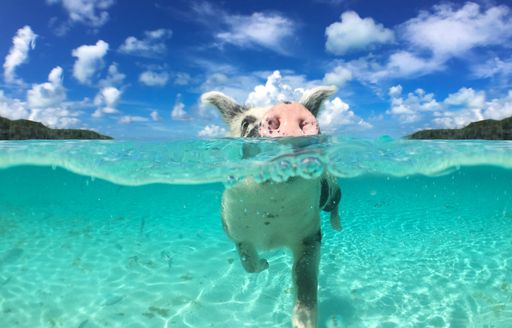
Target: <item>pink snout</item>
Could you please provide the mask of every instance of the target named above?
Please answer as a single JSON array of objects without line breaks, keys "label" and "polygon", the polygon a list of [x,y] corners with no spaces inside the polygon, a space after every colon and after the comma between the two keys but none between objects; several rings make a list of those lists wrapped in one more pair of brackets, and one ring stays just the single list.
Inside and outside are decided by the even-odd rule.
[{"label": "pink snout", "polygon": [[302,105],[298,103],[282,103],[273,107],[264,115],[259,128],[259,133],[261,137],[275,137],[298,136],[303,136],[318,135],[319,133],[318,122],[312,113]]}]

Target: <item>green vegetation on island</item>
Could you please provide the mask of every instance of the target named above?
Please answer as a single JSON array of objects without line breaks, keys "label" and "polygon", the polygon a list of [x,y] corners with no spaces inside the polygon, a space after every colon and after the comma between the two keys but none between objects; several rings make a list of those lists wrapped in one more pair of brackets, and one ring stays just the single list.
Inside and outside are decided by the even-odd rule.
[{"label": "green vegetation on island", "polygon": [[512,117],[501,120],[493,120],[491,119],[483,120],[471,123],[464,128],[456,129],[434,129],[420,130],[406,137],[410,139],[474,139],[497,140],[512,140]]},{"label": "green vegetation on island", "polygon": [[17,140],[40,139],[100,139],[107,140],[112,138],[108,136],[100,134],[94,131],[78,129],[55,129],[49,128],[42,124],[42,123],[24,119],[16,120],[11,120],[6,118],[0,117],[0,140]]}]

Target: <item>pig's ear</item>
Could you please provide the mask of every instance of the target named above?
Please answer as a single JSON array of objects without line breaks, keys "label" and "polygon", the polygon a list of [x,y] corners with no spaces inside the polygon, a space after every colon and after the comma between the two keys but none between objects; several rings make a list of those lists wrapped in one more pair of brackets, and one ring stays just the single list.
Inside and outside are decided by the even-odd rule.
[{"label": "pig's ear", "polygon": [[309,90],[304,93],[299,102],[303,105],[316,117],[323,102],[330,96],[336,92],[336,87],[332,86],[321,86]]},{"label": "pig's ear", "polygon": [[222,117],[227,124],[230,124],[234,117],[242,113],[246,109],[244,106],[240,105],[233,99],[220,92],[213,92],[204,93],[201,97],[201,102],[204,104],[210,104],[216,107],[219,111]]}]

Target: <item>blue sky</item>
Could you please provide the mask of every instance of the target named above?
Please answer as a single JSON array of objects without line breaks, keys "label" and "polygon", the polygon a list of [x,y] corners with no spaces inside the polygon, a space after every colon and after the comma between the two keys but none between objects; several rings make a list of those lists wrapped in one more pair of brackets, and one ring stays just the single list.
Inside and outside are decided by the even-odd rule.
[{"label": "blue sky", "polygon": [[185,138],[222,136],[226,128],[212,108],[200,106],[199,97],[204,92],[214,90],[222,91],[240,102],[260,106],[280,101],[298,99],[304,90],[319,85],[336,85],[339,91],[325,105],[319,119],[323,131],[371,138],[386,134],[398,137],[422,128],[447,128],[460,127],[477,120],[490,118],[499,119],[512,116],[512,4],[508,1],[477,1],[473,2],[320,0],[301,1],[233,0],[228,1],[70,0],[9,0],[0,2],[0,56],[3,61],[0,89],[0,115],[13,119],[26,118],[42,122],[52,127],[89,128],[120,138]]}]

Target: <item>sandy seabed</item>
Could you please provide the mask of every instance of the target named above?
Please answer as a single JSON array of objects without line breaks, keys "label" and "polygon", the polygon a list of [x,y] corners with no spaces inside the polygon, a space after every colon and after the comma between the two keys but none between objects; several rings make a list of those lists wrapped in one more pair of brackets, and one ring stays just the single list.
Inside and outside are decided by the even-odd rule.
[{"label": "sandy seabed", "polygon": [[[278,250],[262,254],[269,260],[270,269],[259,274],[248,274],[243,271],[233,245],[222,232],[219,207],[222,185],[181,186],[157,185],[125,187],[72,174],[60,169],[21,167],[0,171],[2,186],[0,193],[0,327],[124,327],[289,327],[292,304],[291,259],[287,250]],[[512,191],[510,171],[483,168],[462,170],[451,175],[436,178],[416,177],[407,178],[363,177],[340,181],[343,189],[342,214],[344,229],[341,233],[332,232],[325,219],[320,274],[319,299],[319,327],[512,327]]]}]

